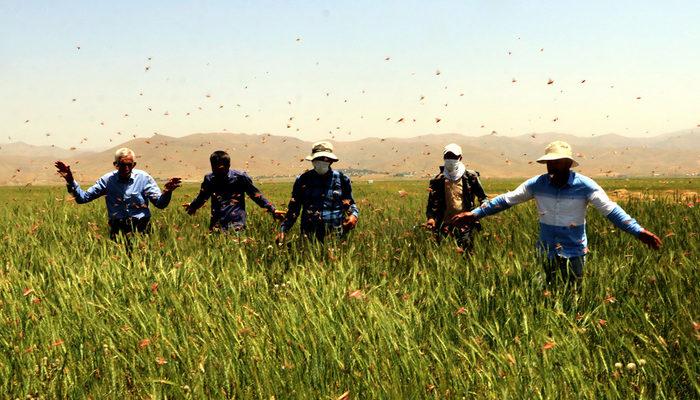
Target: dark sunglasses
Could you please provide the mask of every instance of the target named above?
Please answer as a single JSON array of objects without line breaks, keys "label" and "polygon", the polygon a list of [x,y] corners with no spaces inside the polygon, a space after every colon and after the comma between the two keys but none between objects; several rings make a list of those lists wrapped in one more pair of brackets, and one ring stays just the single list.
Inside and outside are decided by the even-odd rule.
[{"label": "dark sunglasses", "polygon": [[136,164],[135,162],[133,163],[115,162],[114,165],[119,168],[125,167],[126,168],[133,168]]}]

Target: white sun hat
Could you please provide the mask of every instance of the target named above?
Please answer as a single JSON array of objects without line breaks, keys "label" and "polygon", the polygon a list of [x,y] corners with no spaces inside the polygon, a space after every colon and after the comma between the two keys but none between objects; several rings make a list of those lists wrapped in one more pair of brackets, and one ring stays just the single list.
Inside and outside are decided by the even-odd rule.
[{"label": "white sun hat", "polygon": [[444,148],[443,155],[447,154],[448,152],[452,153],[457,156],[462,156],[462,148],[458,145],[454,143],[453,143],[446,145]]},{"label": "white sun hat", "polygon": [[334,149],[332,144],[327,141],[322,141],[314,143],[312,150],[312,154],[304,158],[309,161],[312,161],[317,158],[322,157],[326,157],[338,162],[338,157],[333,153]]},{"label": "white sun hat", "polygon": [[544,155],[537,159],[537,162],[544,164],[548,161],[552,160],[565,159],[569,159],[573,162],[572,166],[575,167],[579,165],[577,161],[573,159],[573,154],[571,146],[567,142],[561,141],[555,141],[550,143],[546,146]]}]

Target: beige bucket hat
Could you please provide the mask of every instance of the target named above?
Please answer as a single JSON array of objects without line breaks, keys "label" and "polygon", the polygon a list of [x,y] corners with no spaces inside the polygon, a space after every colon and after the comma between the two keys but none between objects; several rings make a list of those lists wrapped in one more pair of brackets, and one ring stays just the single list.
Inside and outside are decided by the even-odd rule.
[{"label": "beige bucket hat", "polygon": [[311,155],[304,158],[310,162],[317,158],[322,157],[327,157],[335,161],[338,161],[338,157],[333,153],[334,149],[332,143],[325,141],[319,141],[321,142],[316,142],[313,146]]},{"label": "beige bucket hat", "polygon": [[571,146],[567,142],[561,141],[555,141],[548,144],[545,149],[545,154],[536,160],[539,163],[545,164],[548,161],[552,160],[565,159],[569,159],[573,161],[572,167],[576,167],[580,164],[573,158],[573,154]]}]

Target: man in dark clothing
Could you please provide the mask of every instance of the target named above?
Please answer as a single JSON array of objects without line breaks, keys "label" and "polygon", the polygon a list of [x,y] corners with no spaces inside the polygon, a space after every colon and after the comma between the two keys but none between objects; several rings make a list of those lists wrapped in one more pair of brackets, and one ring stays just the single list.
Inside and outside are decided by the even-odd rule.
[{"label": "man in dark clothing", "polygon": [[285,235],[293,226],[301,211],[301,232],[303,236],[311,237],[323,242],[326,234],[335,234],[338,238],[355,227],[358,220],[359,211],[352,196],[351,180],[341,172],[330,168],[331,164],[339,159],[334,155],[332,143],[327,142],[319,142],[314,145],[311,155],[305,158],[312,162],[314,167],[296,178],[292,192],[292,197],[289,203],[286,218],[282,224],[280,233],[276,237],[277,243],[283,243]]},{"label": "man in dark clothing", "polygon": [[209,228],[211,230],[219,229],[225,231],[232,229],[236,231],[244,229],[246,225],[245,193],[259,206],[265,209],[276,219],[280,220],[284,219],[284,211],[276,211],[274,206],[268,201],[254,185],[251,178],[244,172],[230,169],[230,157],[225,151],[215,151],[210,157],[212,172],[204,177],[199,194],[191,203],[183,205],[189,215],[193,215],[211,196],[211,218]]},{"label": "man in dark clothing", "polygon": [[[468,210],[486,201],[487,197],[479,180],[479,175],[477,171],[467,170],[462,162],[462,148],[456,144],[448,144],[443,151],[444,163],[439,174],[430,181],[428,201],[426,209],[426,227],[436,232],[438,239],[445,234],[454,236],[458,245],[462,250],[469,251],[472,247],[472,237],[475,230],[481,228],[478,223],[465,225],[460,227],[449,224],[448,221],[455,215]],[[480,203],[474,202],[476,197]]]}]

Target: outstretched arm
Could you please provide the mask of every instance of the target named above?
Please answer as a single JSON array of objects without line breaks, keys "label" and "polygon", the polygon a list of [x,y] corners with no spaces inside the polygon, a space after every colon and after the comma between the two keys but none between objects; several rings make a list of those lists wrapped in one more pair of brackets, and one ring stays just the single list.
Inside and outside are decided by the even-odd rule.
[{"label": "outstretched arm", "polygon": [[72,194],[75,199],[77,204],[82,204],[90,202],[106,194],[106,182],[101,178],[96,181],[96,183],[84,192],[79,184],[73,180],[72,185],[68,185],[68,191]]},{"label": "outstretched arm", "polygon": [[210,183],[207,179],[207,177],[205,177],[200,187],[200,191],[196,197],[191,203],[187,203],[182,205],[186,211],[190,215],[194,215],[198,209],[202,207],[205,203],[211,196],[212,192]]},{"label": "outstretched arm", "polygon": [[106,193],[106,181],[102,178],[98,179],[95,184],[86,191],[83,191],[79,184],[74,180],[70,166],[61,161],[56,161],[55,165],[60,176],[65,179],[68,191],[75,199],[77,204],[84,204],[102,196]]},{"label": "outstretched arm", "polygon": [[529,180],[520,185],[514,190],[496,197],[469,212],[460,213],[454,216],[448,223],[458,226],[474,222],[479,219],[487,216],[495,214],[516,205],[529,200],[533,198],[532,185],[535,181]]},{"label": "outstretched arm", "polygon": [[302,205],[300,200],[304,189],[303,185],[301,181],[301,177],[298,177],[295,182],[293,188],[291,198],[288,204],[288,207],[285,219],[281,226],[281,232],[287,232],[292,228],[296,221],[301,210]]},{"label": "outstretched arm", "polygon": [[160,209],[164,209],[168,206],[172,196],[172,192],[180,186],[181,179],[176,177],[169,180],[165,185],[165,190],[162,192],[153,178],[149,174],[146,178],[148,181],[144,187],[143,194],[153,202],[154,206]]},{"label": "outstretched arm", "polygon": [[593,191],[589,196],[588,200],[597,210],[617,227],[621,230],[631,234],[648,246],[654,249],[659,249],[662,243],[661,239],[653,233],[643,228],[635,219],[630,216],[617,204],[611,200],[600,186],[596,186]]},{"label": "outstretched arm", "polygon": [[265,198],[258,188],[254,185],[252,180],[247,174],[243,174],[242,177],[244,190],[249,197],[260,207],[265,209],[274,216],[275,208],[269,200]]},{"label": "outstretched arm", "polygon": [[472,210],[477,219],[498,213],[518,204],[525,202],[533,198],[532,185],[532,181],[528,180],[520,185],[514,190],[501,195],[491,200]]}]

